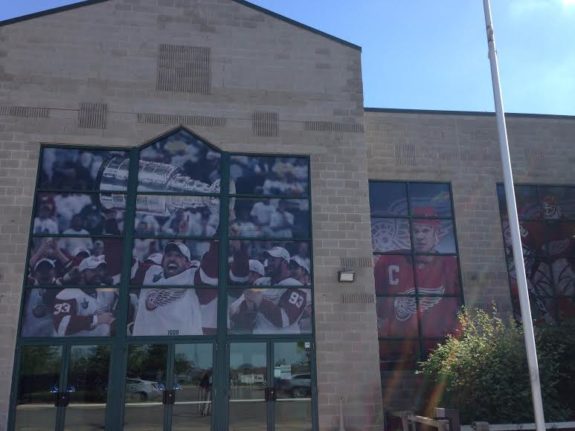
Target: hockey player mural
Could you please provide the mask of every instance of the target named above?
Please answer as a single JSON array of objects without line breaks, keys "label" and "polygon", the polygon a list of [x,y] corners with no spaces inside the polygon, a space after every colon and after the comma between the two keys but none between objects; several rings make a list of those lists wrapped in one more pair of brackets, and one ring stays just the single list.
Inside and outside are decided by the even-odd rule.
[{"label": "hockey player mural", "polygon": [[449,186],[445,184],[427,183],[416,183],[370,182],[370,191],[372,222],[372,240],[374,252],[374,272],[377,300],[376,304],[380,345],[380,361],[382,369],[398,367],[412,367],[432,345],[457,329],[457,313],[462,303],[461,288]]}]

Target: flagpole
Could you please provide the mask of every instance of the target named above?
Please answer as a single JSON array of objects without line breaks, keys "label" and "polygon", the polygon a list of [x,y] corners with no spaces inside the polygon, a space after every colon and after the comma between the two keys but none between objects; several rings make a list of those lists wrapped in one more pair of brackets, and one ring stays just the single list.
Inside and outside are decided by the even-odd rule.
[{"label": "flagpole", "polygon": [[523,257],[519,223],[514,188],[506,124],[499,78],[499,70],[490,5],[490,0],[483,0],[492,81],[500,149],[502,164],[509,225],[511,233],[513,255],[518,289],[530,379],[535,421],[537,431],[545,431],[545,424],[538,364],[527,282]]}]

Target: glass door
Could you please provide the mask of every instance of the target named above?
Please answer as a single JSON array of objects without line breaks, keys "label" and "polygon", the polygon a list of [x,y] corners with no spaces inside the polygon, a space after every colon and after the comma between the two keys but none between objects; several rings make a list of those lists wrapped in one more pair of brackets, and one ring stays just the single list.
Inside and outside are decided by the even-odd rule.
[{"label": "glass door", "polygon": [[128,349],[128,364],[125,385],[125,397],[124,430],[184,430],[207,431],[211,430],[212,406],[213,345],[209,343],[192,343],[190,344],[146,344],[130,345]]},{"label": "glass door", "polygon": [[110,346],[71,346],[69,355],[68,374],[66,389],[69,395],[69,403],[66,409],[64,431],[88,431],[104,429],[105,427],[107,394],[109,381]]},{"label": "glass door", "polygon": [[231,342],[229,348],[229,431],[309,431],[313,430],[312,407],[313,383],[311,360],[311,343],[307,341],[268,342]]},{"label": "glass door", "polygon": [[106,405],[108,390],[108,382],[110,355],[110,347],[103,345],[40,346],[27,345],[22,348],[14,429],[23,431],[50,430],[64,430],[85,431],[105,428]]},{"label": "glass door", "polygon": [[61,407],[56,406],[55,395],[62,384],[61,368],[63,352],[62,346],[22,346],[21,351],[20,370],[18,382],[18,390],[15,413],[15,430],[56,430],[57,417],[62,415]]},{"label": "glass door", "polygon": [[312,431],[312,390],[311,355],[310,342],[304,341],[290,341],[288,342],[277,342],[273,343],[274,384],[276,396],[274,402],[274,413],[275,431]]},{"label": "glass door", "polygon": [[176,431],[192,430],[197,431],[207,431],[211,430],[213,375],[213,344],[203,343],[201,344],[179,344],[174,346],[173,383],[174,381],[175,398],[171,416],[172,421],[171,430]]},{"label": "glass door", "polygon": [[124,430],[156,429],[160,430],[164,429],[165,416],[163,398],[165,390],[168,358],[168,345],[162,344],[144,344],[140,345],[128,345],[128,353],[127,372],[125,380],[125,393]]},{"label": "glass door", "polygon": [[268,347],[266,342],[249,343],[238,342],[229,344],[229,431],[267,431],[269,411],[267,400],[270,396],[268,357]]}]

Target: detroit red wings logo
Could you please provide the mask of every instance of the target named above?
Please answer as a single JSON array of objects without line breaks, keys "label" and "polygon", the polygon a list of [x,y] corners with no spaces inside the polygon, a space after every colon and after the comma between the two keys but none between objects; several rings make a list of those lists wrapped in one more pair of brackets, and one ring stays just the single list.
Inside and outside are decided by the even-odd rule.
[{"label": "detroit red wings logo", "polygon": [[[397,320],[403,322],[409,320],[417,311],[416,298],[412,296],[410,297],[397,297],[394,301],[394,306],[395,316]],[[422,313],[432,308],[440,302],[442,298],[441,296],[419,296],[419,308]],[[443,295],[445,291],[444,285],[437,288],[418,288],[419,294],[430,295]],[[415,289],[411,288],[401,293],[404,294],[414,295]]]},{"label": "detroit red wings logo", "polygon": [[166,305],[179,299],[185,294],[186,289],[150,289],[146,294],[145,304],[148,311],[152,311],[161,306]]}]

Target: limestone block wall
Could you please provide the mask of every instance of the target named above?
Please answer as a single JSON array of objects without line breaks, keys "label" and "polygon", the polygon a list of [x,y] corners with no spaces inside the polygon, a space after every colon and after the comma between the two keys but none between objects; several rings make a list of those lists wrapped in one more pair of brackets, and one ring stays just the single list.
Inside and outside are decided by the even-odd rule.
[{"label": "limestone block wall", "polygon": [[[510,312],[511,306],[496,188],[496,184],[503,182],[495,116],[491,114],[451,112],[414,111],[367,109],[365,115],[366,138],[368,145],[368,170],[370,179],[379,180],[438,181],[451,183],[452,188],[465,304],[490,308],[494,301],[501,312]],[[510,114],[506,117],[515,183],[574,185],[573,164],[575,160],[575,117],[566,117]],[[383,375],[384,408],[423,407],[426,401],[413,373],[403,373],[399,379],[397,373]]]},{"label": "limestone block wall", "polygon": [[[113,0],[99,1],[26,20],[11,21],[0,24],[0,242],[0,344],[0,429],[6,422],[25,259],[38,154],[41,143],[98,146],[136,146],[182,124],[223,150],[232,151],[311,155],[311,160],[318,382],[320,430],[336,428],[342,398],[347,429],[377,430],[381,423],[381,397],[378,366],[373,278],[369,264],[370,248],[367,183],[367,151],[363,131],[363,103],[360,50],[350,44],[334,40],[234,0]],[[357,267],[358,281],[346,287],[335,282],[337,270],[350,262]]]}]

